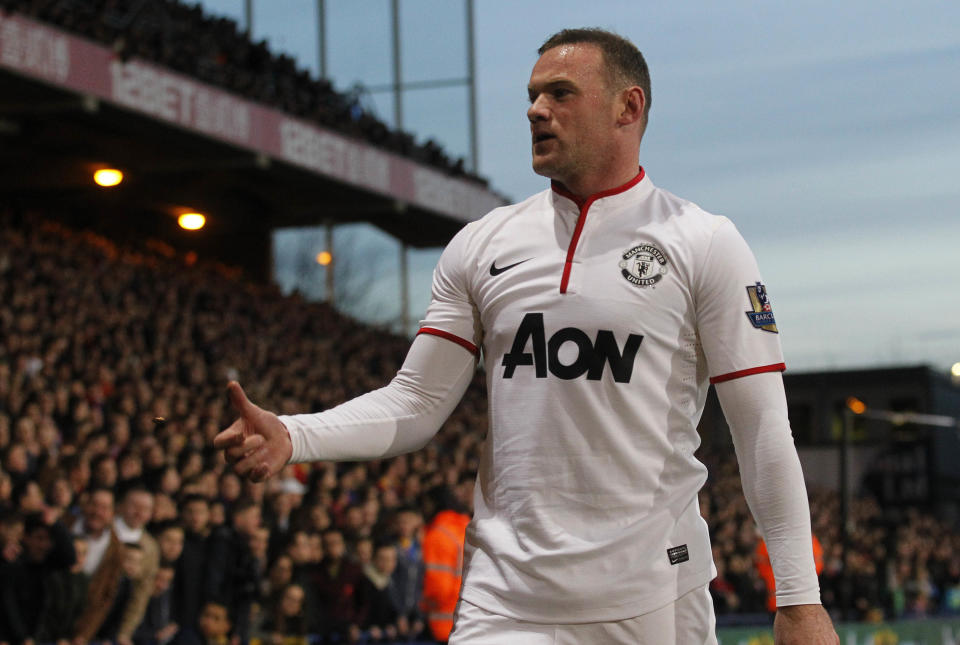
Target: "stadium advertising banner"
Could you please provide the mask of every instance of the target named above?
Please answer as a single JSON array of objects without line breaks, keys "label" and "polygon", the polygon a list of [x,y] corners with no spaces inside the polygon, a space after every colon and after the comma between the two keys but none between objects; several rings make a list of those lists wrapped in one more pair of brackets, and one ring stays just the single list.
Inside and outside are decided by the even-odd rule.
[{"label": "stadium advertising banner", "polygon": [[468,181],[451,178],[444,173],[314,124],[138,59],[121,61],[109,48],[15,14],[0,15],[0,66],[24,76],[106,101],[211,138],[291,163],[329,178],[405,202],[467,223],[504,203],[494,193]]},{"label": "stadium advertising banner", "polygon": [[[960,645],[960,618],[946,619],[932,619],[912,620],[886,624],[843,624],[836,626],[841,645]],[[772,630],[761,628],[720,628],[718,632],[719,645],[774,645]]]}]

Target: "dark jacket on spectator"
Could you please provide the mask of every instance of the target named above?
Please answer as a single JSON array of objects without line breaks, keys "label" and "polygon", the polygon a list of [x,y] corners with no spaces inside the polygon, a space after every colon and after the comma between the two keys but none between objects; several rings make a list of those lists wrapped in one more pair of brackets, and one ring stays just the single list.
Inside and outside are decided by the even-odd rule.
[{"label": "dark jacket on spectator", "polygon": [[197,533],[185,531],[184,544],[181,556],[177,561],[174,579],[174,611],[178,624],[183,628],[197,629],[197,620],[204,596],[205,588],[204,576],[207,565],[207,555],[208,537]]},{"label": "dark jacket on spectator", "polygon": [[156,636],[157,632],[174,622],[173,608],[174,606],[173,589],[170,588],[160,594],[151,596],[146,608],[143,619],[133,634],[134,645],[159,645]]},{"label": "dark jacket on spectator", "polygon": [[0,574],[0,608],[7,631],[7,636],[12,642],[17,643],[30,638],[34,638],[41,629],[42,608],[45,600],[50,592],[51,578],[54,573],[68,568],[73,565],[76,557],[72,540],[66,528],[60,522],[56,522],[48,527],[53,545],[43,559],[38,561],[32,560],[25,549],[15,562],[5,564]]},{"label": "dark jacket on spectator", "polygon": [[346,558],[342,558],[336,567],[327,558],[310,568],[305,577],[308,582],[307,596],[311,611],[323,616],[323,625],[310,626],[316,631],[327,634],[344,634],[350,625],[360,625],[363,619],[364,609],[361,595],[364,577],[360,568]]},{"label": "dark jacket on spectator", "polygon": [[53,642],[64,639],[70,640],[74,635],[74,624],[82,612],[87,598],[91,576],[81,571],[75,572],[60,569],[49,576],[46,590],[47,594],[41,612],[40,626],[35,640],[42,642]]},{"label": "dark jacket on spectator", "polygon": [[254,557],[248,544],[248,539],[234,528],[223,526],[214,530],[210,537],[205,578],[205,599],[224,603],[228,608],[233,621],[233,629],[243,643],[248,639],[250,626],[250,609],[257,596],[259,578]]}]

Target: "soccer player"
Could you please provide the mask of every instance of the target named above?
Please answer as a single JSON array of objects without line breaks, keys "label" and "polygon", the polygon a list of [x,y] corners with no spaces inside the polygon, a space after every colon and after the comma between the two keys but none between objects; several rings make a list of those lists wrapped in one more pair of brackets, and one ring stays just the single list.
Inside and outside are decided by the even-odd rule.
[{"label": "soccer player", "polygon": [[250,403],[236,382],[228,390],[241,417],[214,440],[240,474],[261,481],[292,461],[378,459],[417,449],[429,440],[466,390],[482,348],[488,389],[490,425],[477,482],[474,516],[467,531],[463,584],[451,643],[609,643],[698,645],[716,643],[708,583],[715,573],[706,525],[698,511],[697,493],[706,480],[706,469],[693,455],[699,441],[696,429],[710,382],[714,383],[734,438],[745,494],[768,545],[777,582],[776,644],[833,645],[839,641],[819,598],[805,488],[787,417],[781,374],[784,367],[773,311],[753,256],[732,223],[654,186],[637,159],[651,101],[649,74],[641,53],[629,41],[603,30],[577,29],[558,32],[542,45],[528,85],[534,171],[553,180],[549,189],[465,226],[447,246],[435,271],[431,305],[401,370],[389,385],[319,414],[278,417]]}]

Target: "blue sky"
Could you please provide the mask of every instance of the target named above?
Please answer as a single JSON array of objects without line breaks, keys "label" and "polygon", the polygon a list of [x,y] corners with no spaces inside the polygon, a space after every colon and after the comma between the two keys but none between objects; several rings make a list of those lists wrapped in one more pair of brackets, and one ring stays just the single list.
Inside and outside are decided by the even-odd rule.
[{"label": "blue sky", "polygon": [[[918,363],[947,367],[960,358],[960,3],[945,0],[902,2],[867,1],[780,3],[752,1],[662,3],[607,1],[475,0],[479,130],[479,170],[498,191],[518,200],[547,186],[530,170],[525,87],[539,44],[552,33],[567,26],[601,26],[633,39],[649,61],[653,85],[651,122],[641,150],[641,161],[656,184],[734,220],[756,253],[776,312],[788,366],[794,370]],[[391,80],[388,0],[328,0],[328,72],[340,89],[359,81],[373,87]],[[401,0],[403,72],[407,81],[464,76],[463,6],[456,0]],[[315,0],[254,0],[254,33],[317,70]],[[466,154],[465,90],[457,87],[411,93],[404,102],[405,126],[423,138],[434,136],[455,154]],[[435,254],[421,253],[415,261],[414,302],[424,304]],[[205,7],[242,18],[242,0],[207,0]],[[391,96],[373,93],[367,100],[383,119],[392,121]]]}]

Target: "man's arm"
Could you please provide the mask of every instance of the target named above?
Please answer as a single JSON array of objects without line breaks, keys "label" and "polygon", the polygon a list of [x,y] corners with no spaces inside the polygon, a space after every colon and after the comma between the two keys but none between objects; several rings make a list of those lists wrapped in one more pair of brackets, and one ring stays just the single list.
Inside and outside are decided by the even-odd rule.
[{"label": "man's arm", "polygon": [[460,345],[438,336],[422,334],[415,339],[397,376],[384,388],[368,393],[322,413],[280,417],[251,403],[236,382],[229,385],[230,397],[241,417],[214,439],[214,447],[223,450],[239,475],[260,481],[276,473],[287,463],[321,460],[365,460],[393,456],[418,449],[429,441],[456,406],[473,377],[476,365],[476,356]]},{"label": "man's arm", "polygon": [[839,641],[829,617],[820,604],[819,588],[813,557],[809,508],[803,476],[789,424],[782,378],[779,372],[767,372],[716,383],[718,396],[733,437],[745,497],[766,541],[777,585],[777,615],[775,625],[775,642],[779,645],[836,645]]}]

